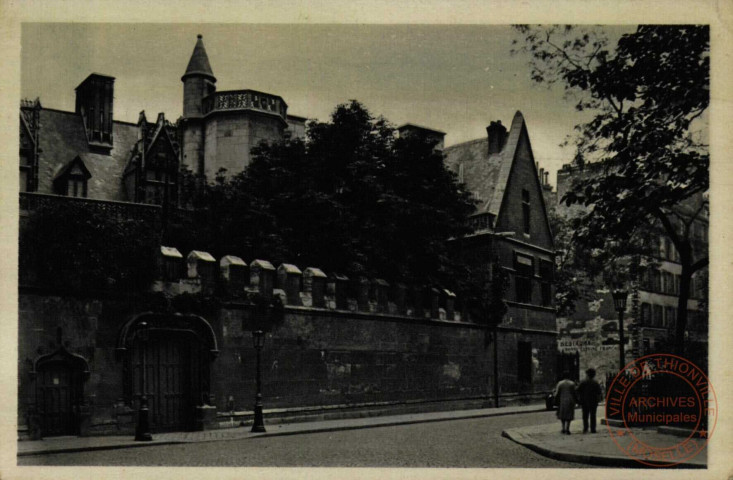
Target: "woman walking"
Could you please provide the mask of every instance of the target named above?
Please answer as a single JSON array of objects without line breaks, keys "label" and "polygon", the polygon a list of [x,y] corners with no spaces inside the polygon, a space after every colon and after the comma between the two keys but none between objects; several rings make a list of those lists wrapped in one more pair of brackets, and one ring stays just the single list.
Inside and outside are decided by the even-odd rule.
[{"label": "woman walking", "polygon": [[570,379],[570,375],[568,371],[563,371],[562,379],[556,386],[554,393],[556,405],[558,406],[557,417],[561,421],[562,427],[561,433],[570,435],[570,423],[574,418],[574,414],[576,402],[576,384]]}]

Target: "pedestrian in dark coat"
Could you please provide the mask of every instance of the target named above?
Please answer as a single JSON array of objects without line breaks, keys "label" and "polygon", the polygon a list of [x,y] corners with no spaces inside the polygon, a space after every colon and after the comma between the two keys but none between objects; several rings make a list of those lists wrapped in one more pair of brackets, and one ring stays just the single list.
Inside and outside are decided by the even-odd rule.
[{"label": "pedestrian in dark coat", "polygon": [[595,379],[596,372],[594,368],[589,368],[586,372],[586,379],[579,383],[577,394],[578,400],[582,408],[583,428],[583,433],[587,433],[590,425],[591,433],[596,433],[596,412],[598,404],[602,398],[602,390],[599,384]]},{"label": "pedestrian in dark coat", "polygon": [[561,433],[566,434],[570,434],[570,423],[574,418],[574,414],[576,402],[576,384],[570,378],[570,373],[564,370],[562,379],[557,385],[554,392],[555,400],[558,407],[557,414],[557,418],[561,420],[562,429]]}]

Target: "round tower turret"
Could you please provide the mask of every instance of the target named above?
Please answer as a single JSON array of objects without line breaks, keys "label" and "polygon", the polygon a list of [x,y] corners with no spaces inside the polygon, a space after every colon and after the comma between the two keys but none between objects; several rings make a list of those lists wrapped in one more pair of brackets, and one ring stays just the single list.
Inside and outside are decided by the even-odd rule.
[{"label": "round tower turret", "polygon": [[199,34],[191,57],[185,72],[181,79],[184,85],[183,96],[183,118],[181,123],[182,133],[181,164],[184,168],[188,168],[197,173],[204,173],[204,131],[202,107],[204,97],[214,93],[216,89],[216,79],[213,74],[203,42],[202,35]]},{"label": "round tower turret", "polygon": [[203,42],[201,34],[197,35],[197,42],[194,49],[185,72],[181,79],[184,84],[183,113],[184,118],[200,118],[202,115],[201,108],[203,98],[216,90],[216,79],[213,74]]}]

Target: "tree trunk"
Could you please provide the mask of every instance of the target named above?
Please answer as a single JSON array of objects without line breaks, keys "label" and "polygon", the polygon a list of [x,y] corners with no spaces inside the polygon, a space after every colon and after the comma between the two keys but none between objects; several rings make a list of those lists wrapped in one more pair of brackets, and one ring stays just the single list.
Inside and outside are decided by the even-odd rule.
[{"label": "tree trunk", "polygon": [[680,277],[679,294],[678,298],[674,345],[674,353],[680,356],[684,356],[685,345],[685,341],[684,337],[687,325],[687,310],[690,291],[689,293],[692,274],[691,263],[689,259],[682,261],[682,269]]}]

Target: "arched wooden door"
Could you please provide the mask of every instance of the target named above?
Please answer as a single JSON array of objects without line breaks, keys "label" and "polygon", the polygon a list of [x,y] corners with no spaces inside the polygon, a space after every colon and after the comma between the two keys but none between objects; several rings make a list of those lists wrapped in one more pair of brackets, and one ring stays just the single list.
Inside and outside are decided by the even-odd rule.
[{"label": "arched wooden door", "polygon": [[38,359],[34,364],[35,384],[35,399],[43,436],[78,435],[80,424],[79,417],[80,409],[84,401],[83,390],[84,382],[89,373],[87,362],[81,357],[71,354],[61,347],[56,352]]},{"label": "arched wooden door", "polygon": [[134,411],[138,411],[143,391],[147,397],[151,432],[190,430],[195,426],[196,407],[208,403],[210,391],[210,365],[218,353],[217,339],[210,324],[200,316],[189,314],[145,312],[137,315],[123,325],[118,336],[116,351],[123,362],[123,394],[126,402]]},{"label": "arched wooden door", "polygon": [[143,389],[148,400],[150,428],[157,432],[192,429],[195,419],[195,407],[201,404],[205,386],[204,377],[208,378],[208,361],[204,361],[205,350],[198,338],[191,332],[152,331],[147,341],[136,339],[133,345],[132,356],[132,374],[133,394],[135,402],[139,402]]}]

